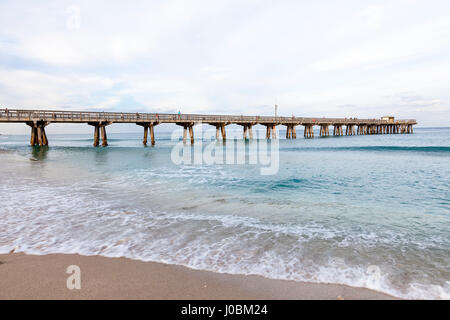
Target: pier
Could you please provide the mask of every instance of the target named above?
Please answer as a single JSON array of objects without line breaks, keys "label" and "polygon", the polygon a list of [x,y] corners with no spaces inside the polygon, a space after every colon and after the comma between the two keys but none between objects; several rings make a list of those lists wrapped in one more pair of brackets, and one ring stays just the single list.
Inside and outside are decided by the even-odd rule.
[{"label": "pier", "polygon": [[216,127],[216,139],[226,140],[226,126],[232,124],[240,125],[243,129],[243,139],[253,139],[253,132],[252,127],[256,125],[262,125],[266,127],[266,139],[277,139],[277,126],[286,126],[286,139],[297,139],[296,128],[300,126],[304,127],[304,138],[314,138],[314,126],[320,127],[319,137],[330,137],[329,126],[333,127],[333,136],[352,135],[393,134],[408,134],[413,133],[413,126],[417,124],[415,119],[404,120],[396,120],[392,117],[385,117],[378,119],[339,118],[287,117],[257,116],[222,115],[179,114],[141,113],[95,112],[73,111],[36,110],[0,109],[0,123],[24,123],[31,128],[30,145],[48,146],[49,142],[45,130],[47,126],[53,123],[85,123],[94,127],[93,145],[97,147],[101,144],[106,147],[108,145],[106,127],[115,123],[133,123],[143,127],[143,144],[147,145],[149,132],[151,145],[155,145],[154,127],[159,124],[172,123],[183,127],[183,142],[186,143],[188,132],[190,142],[194,144],[194,135],[193,126],[199,124],[208,124]]}]

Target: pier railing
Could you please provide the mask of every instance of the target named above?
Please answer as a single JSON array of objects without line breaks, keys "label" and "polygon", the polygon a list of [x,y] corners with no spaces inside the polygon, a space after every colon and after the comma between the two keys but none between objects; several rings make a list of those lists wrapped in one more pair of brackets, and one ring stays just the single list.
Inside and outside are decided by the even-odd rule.
[{"label": "pier railing", "polygon": [[238,124],[242,123],[261,124],[296,124],[300,125],[305,124],[311,125],[330,124],[351,124],[355,125],[362,124],[417,124],[416,120],[412,119],[406,120],[397,120],[390,122],[386,120],[374,119],[341,118],[301,117],[284,117],[262,116],[226,115],[179,114],[159,113],[140,113],[104,112],[68,111],[46,110],[30,110],[8,109],[0,109],[0,122],[21,122],[34,121],[57,122],[74,122],[78,123],[95,122],[126,123],[151,122],[170,123],[196,122],[213,123],[234,123]]}]

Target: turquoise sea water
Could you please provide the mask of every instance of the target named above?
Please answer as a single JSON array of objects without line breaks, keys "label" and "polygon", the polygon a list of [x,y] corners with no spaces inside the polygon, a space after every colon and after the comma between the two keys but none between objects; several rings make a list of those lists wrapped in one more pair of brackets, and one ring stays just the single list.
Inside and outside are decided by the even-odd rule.
[{"label": "turquoise sea water", "polygon": [[[279,139],[279,166],[275,175],[261,175],[260,164],[175,164],[171,156],[177,141],[170,140],[171,132],[157,132],[155,147],[143,147],[141,133],[109,134],[109,148],[92,148],[92,135],[49,135],[50,148],[28,147],[29,136],[0,136],[0,253],[13,250],[34,253],[65,253],[96,254],[184,265],[194,268],[228,273],[257,274],[271,278],[330,283],[337,283],[370,288],[404,298],[450,298],[450,128],[417,128],[414,134],[352,136],[304,139],[300,131],[296,140]],[[251,144],[264,145],[266,140],[254,140],[246,143],[230,139],[226,142],[251,153]]]}]

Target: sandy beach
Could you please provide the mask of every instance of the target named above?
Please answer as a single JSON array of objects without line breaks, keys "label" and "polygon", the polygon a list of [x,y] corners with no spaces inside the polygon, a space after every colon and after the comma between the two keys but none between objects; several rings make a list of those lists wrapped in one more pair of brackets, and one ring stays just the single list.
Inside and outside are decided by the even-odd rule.
[{"label": "sandy beach", "polygon": [[[0,254],[0,299],[333,299],[393,299],[393,297],[367,289],[341,285],[308,283],[280,280],[273,280],[258,276],[234,275],[195,270],[180,266],[138,261],[124,258],[109,258],[98,256],[83,256],[71,254],[30,255],[21,253]],[[66,285],[69,275],[65,272],[69,265],[78,265],[81,271],[81,289],[68,290]]]}]

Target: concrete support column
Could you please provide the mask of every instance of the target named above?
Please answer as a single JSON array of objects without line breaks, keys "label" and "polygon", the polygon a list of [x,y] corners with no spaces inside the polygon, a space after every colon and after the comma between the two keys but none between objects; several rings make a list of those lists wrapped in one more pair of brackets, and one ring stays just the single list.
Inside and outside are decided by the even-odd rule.
[{"label": "concrete support column", "polygon": [[41,146],[43,146],[42,131],[41,126],[38,126],[37,129],[38,140],[38,144]]},{"label": "concrete support column", "polygon": [[344,135],[343,134],[342,125],[334,125],[334,130],[333,135],[338,136]]},{"label": "concrete support column", "polygon": [[189,132],[190,136],[191,144],[194,144],[194,139],[193,126],[189,126]]},{"label": "concrete support column", "polygon": [[37,144],[38,143],[37,140],[37,128],[35,126],[31,126],[31,132],[30,145],[33,146]]},{"label": "concrete support column", "polygon": [[314,129],[313,125],[305,125],[304,133],[304,137],[307,138],[313,138],[314,136]]},{"label": "concrete support column", "polygon": [[42,126],[41,132],[43,143],[44,146],[48,146],[48,140],[46,135],[45,128],[46,127]]},{"label": "concrete support column", "polygon": [[272,126],[268,125],[266,127],[266,139],[271,139],[272,130]]},{"label": "concrete support column", "polygon": [[47,122],[40,121],[37,121],[33,122],[27,122],[25,123],[31,127],[31,131],[30,144],[32,146],[48,146],[48,139],[46,135],[45,128],[48,124]]},{"label": "concrete support column", "polygon": [[247,140],[247,137],[248,127],[249,126],[245,125],[243,127],[243,139],[246,140]]},{"label": "concrete support column", "polygon": [[102,142],[102,146],[104,147],[108,146],[106,130],[106,126],[104,125],[102,125],[101,128]]},{"label": "concrete support column", "polygon": [[99,125],[95,125],[94,128],[94,141],[93,146],[95,147],[99,146],[99,140],[100,132]]},{"label": "concrete support column", "polygon": [[320,125],[320,136],[323,137],[329,136],[329,126],[327,125]]},{"label": "concrete support column", "polygon": [[148,142],[148,132],[150,132],[150,139],[152,147],[154,144],[155,146],[155,140],[154,129],[155,128],[153,127],[160,123],[156,122],[148,122],[146,123],[143,122],[139,123],[135,123],[138,125],[143,127],[144,129],[143,144],[146,146]]},{"label": "concrete support column", "polygon": [[189,127],[185,126],[183,128],[183,143],[186,143],[187,129]]},{"label": "concrete support column", "polygon": [[295,125],[287,125],[286,130],[286,139],[296,139],[296,132]]},{"label": "concrete support column", "polygon": [[152,146],[155,145],[155,141],[154,128],[154,124],[152,124],[149,126],[150,134],[151,142]]},{"label": "concrete support column", "polygon": [[149,129],[147,125],[145,125],[143,126],[144,130],[143,143],[145,145],[147,145],[148,129]]},{"label": "concrete support column", "polygon": [[220,136],[220,126],[216,125],[216,140],[219,140]]},{"label": "concrete support column", "polygon": [[89,125],[94,126],[94,141],[93,146],[95,147],[99,146],[99,141],[101,137],[102,140],[102,146],[108,146],[106,130],[106,126],[110,124],[109,122],[88,122]]},{"label": "concrete support column", "polygon": [[221,128],[222,138],[224,142],[226,139],[226,134],[225,125],[223,124],[222,123]]}]

